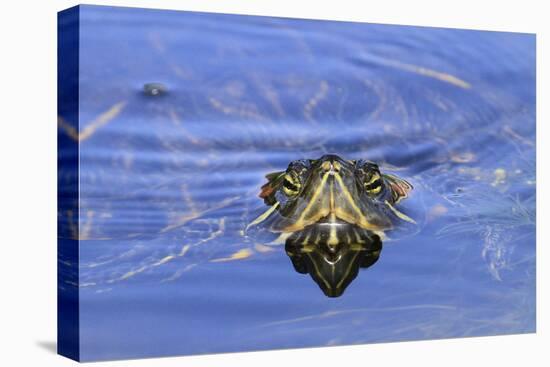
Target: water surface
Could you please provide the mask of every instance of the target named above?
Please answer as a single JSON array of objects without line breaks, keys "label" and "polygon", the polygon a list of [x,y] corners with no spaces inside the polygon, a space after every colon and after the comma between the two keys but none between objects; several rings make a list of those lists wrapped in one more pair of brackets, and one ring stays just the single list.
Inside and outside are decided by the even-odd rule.
[{"label": "water surface", "polygon": [[[80,130],[72,137],[79,140],[80,183],[80,285],[81,359],[93,360],[381,342],[535,332],[535,35],[461,30],[84,6],[81,10],[80,57]],[[257,195],[266,173],[285,169],[291,160],[317,157],[332,152],[348,159],[369,159],[415,185],[410,198],[399,207],[418,222],[416,229],[388,234],[379,262],[362,271],[340,298],[327,298],[309,276],[296,273],[283,247],[268,246],[242,234],[244,228],[263,208]],[[163,83],[167,92],[153,97],[142,92],[145,83]]]}]

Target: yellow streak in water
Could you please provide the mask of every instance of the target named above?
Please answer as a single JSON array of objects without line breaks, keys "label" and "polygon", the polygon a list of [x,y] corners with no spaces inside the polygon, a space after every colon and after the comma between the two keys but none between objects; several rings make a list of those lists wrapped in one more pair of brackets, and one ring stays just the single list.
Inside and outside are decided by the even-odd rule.
[{"label": "yellow streak in water", "polygon": [[509,126],[504,126],[503,128],[503,132],[504,132],[513,138],[524,144],[525,144],[531,147],[535,147],[535,142],[526,138],[522,136],[516,132]]},{"label": "yellow streak in water", "polygon": [[156,266],[161,265],[175,258],[175,256],[173,255],[169,255],[152,264],[152,266]]},{"label": "yellow streak in water", "polygon": [[172,106],[169,110],[169,115],[171,120],[174,125],[178,126],[183,136],[187,138],[192,144],[199,145],[203,143],[197,138],[190,133],[183,127],[182,120],[176,111]]},{"label": "yellow streak in water", "polygon": [[312,115],[313,111],[318,104],[325,98],[329,89],[329,87],[328,83],[324,80],[323,79],[320,83],[319,89],[316,93],[306,104],[304,108],[304,113],[305,117],[309,120],[312,120]]},{"label": "yellow streak in water", "polygon": [[243,102],[236,106],[237,107],[230,106],[217,99],[213,97],[209,97],[209,101],[212,107],[225,114],[226,115],[234,115],[247,118],[254,119],[260,121],[264,121],[267,119],[257,111],[258,109],[255,104]]},{"label": "yellow streak in water", "polygon": [[76,128],[66,121],[60,116],[58,116],[58,127],[62,130],[64,130],[67,135],[72,139],[76,141],[78,141],[79,137],[78,136],[78,132]]},{"label": "yellow streak in water", "polygon": [[271,245],[278,245],[285,244],[286,240],[292,235],[292,232],[283,232],[274,240],[269,243]]},{"label": "yellow streak in water", "polygon": [[181,189],[181,193],[183,200],[190,210],[191,215],[197,215],[198,213],[195,203],[192,198],[188,190],[188,188],[186,184],[182,184]]},{"label": "yellow streak in water", "polygon": [[92,210],[88,210],[86,213],[86,221],[85,223],[80,230],[79,237],[80,240],[86,240],[90,238],[90,234],[91,232],[94,219],[95,212]]},{"label": "yellow streak in water", "polygon": [[[112,283],[130,278],[151,268],[162,265],[179,257],[185,256],[188,251],[192,246],[194,247],[209,241],[219,236],[224,233],[225,227],[225,218],[222,218],[219,222],[219,228],[208,237],[192,245],[188,244],[183,246],[179,253],[173,254],[168,255],[163,258],[156,261],[150,264],[143,265],[137,269],[129,271],[121,276],[120,277],[108,280],[107,283]],[[197,264],[191,264],[186,267],[184,272],[190,269]],[[177,272],[179,273],[172,279],[175,279],[181,275],[181,272]]]},{"label": "yellow streak in water", "polygon": [[78,133],[77,129],[73,126],[68,123],[62,118],[58,116],[58,127],[66,132],[69,137],[76,141],[81,142],[91,137],[97,130],[111,121],[117,116],[118,116],[125,106],[127,102],[123,101],[115,104],[109,109],[101,114],[84,128],[82,132]]},{"label": "yellow streak in water", "polygon": [[424,76],[433,78],[456,86],[465,89],[470,89],[471,85],[467,82],[457,77],[450,74],[419,66],[411,64],[405,63],[395,60],[380,58],[376,57],[376,61],[384,65],[411,72]]},{"label": "yellow streak in water", "polygon": [[427,309],[454,312],[457,308],[454,306],[442,304],[417,304],[419,305],[377,308],[353,308],[341,310],[331,310],[318,314],[313,314],[295,318],[271,322],[262,325],[259,327],[270,327],[289,324],[293,324],[316,319],[325,319],[341,315],[353,313],[362,313],[371,314],[375,312],[380,313],[415,310],[423,310]]},{"label": "yellow streak in water", "polygon": [[195,212],[187,213],[177,218],[173,223],[166,226],[160,230],[160,233],[164,233],[184,225],[190,221],[198,218],[211,211],[223,208],[235,201],[240,197],[233,197],[222,200],[219,204],[203,210],[199,212]]},{"label": "yellow streak in water", "polygon": [[386,200],[385,203],[392,211],[393,213],[401,219],[408,222],[415,224],[417,223],[411,218],[396,209]]},{"label": "yellow streak in water", "polygon": [[264,253],[275,251],[273,247],[261,244],[255,244],[255,246],[254,247],[257,252]]},{"label": "yellow streak in water", "polygon": [[118,116],[125,106],[127,102],[119,102],[114,105],[108,110],[101,114],[95,119],[87,126],[83,130],[79,135],[79,141],[81,142],[87,139],[93,135],[99,128],[105,125],[111,121],[117,116]]},{"label": "yellow streak in water", "polygon": [[252,251],[249,249],[242,249],[238,251],[229,256],[230,257],[221,258],[210,260],[212,262],[222,262],[245,259],[249,257],[252,255]]},{"label": "yellow streak in water", "polygon": [[262,214],[249,224],[247,226],[245,229],[245,232],[251,227],[258,224],[262,222],[278,207],[280,203],[278,202],[275,203],[275,204],[268,209]]}]

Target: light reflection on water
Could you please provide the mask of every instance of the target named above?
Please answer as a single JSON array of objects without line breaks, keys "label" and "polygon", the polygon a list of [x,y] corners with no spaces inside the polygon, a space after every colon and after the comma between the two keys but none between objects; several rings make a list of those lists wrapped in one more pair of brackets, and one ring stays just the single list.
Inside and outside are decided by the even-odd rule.
[{"label": "light reflection on water", "polygon": [[[80,168],[80,297],[81,355],[86,360],[358,343],[531,332],[535,329],[535,43],[533,35],[360,24],[89,7],[81,9]],[[367,158],[413,183],[414,192],[400,207],[420,223],[414,232],[389,234],[378,264],[361,272],[340,299],[327,299],[309,277],[295,273],[283,247],[266,246],[242,235],[242,230],[264,205],[257,196],[266,173],[284,169],[294,159],[313,158],[332,152],[349,159]],[[167,93],[153,97],[142,92],[144,83],[162,82]]]}]

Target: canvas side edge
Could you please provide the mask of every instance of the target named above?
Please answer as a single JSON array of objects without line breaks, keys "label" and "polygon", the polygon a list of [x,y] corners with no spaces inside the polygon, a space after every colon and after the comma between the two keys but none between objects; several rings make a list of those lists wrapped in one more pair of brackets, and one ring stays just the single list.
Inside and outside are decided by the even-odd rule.
[{"label": "canvas side edge", "polygon": [[80,10],[78,6],[58,12],[57,77],[58,88],[57,103],[57,177],[58,222],[57,277],[57,353],[76,361],[80,360],[79,286],[79,188],[78,184],[79,166],[79,141],[78,137],[79,127],[79,24]]}]

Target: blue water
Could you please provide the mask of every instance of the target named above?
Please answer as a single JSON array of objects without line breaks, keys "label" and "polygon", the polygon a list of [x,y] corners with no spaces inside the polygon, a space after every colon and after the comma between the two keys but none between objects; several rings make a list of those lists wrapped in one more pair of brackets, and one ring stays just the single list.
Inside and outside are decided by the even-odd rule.
[{"label": "blue water", "polygon": [[[95,360],[460,337],[535,332],[535,35],[476,31],[84,6],[81,10],[80,57],[80,206],[78,232],[80,240],[80,339],[82,360]],[[246,224],[265,209],[258,194],[266,173],[285,169],[291,160],[318,157],[332,152],[348,159],[369,159],[380,164],[381,170],[401,176],[415,185],[410,197],[399,205],[419,225],[387,235],[379,262],[362,270],[340,298],[327,298],[310,276],[296,273],[282,246],[269,246],[241,233]],[[167,92],[154,97],[143,92],[144,83],[163,83]]]}]

